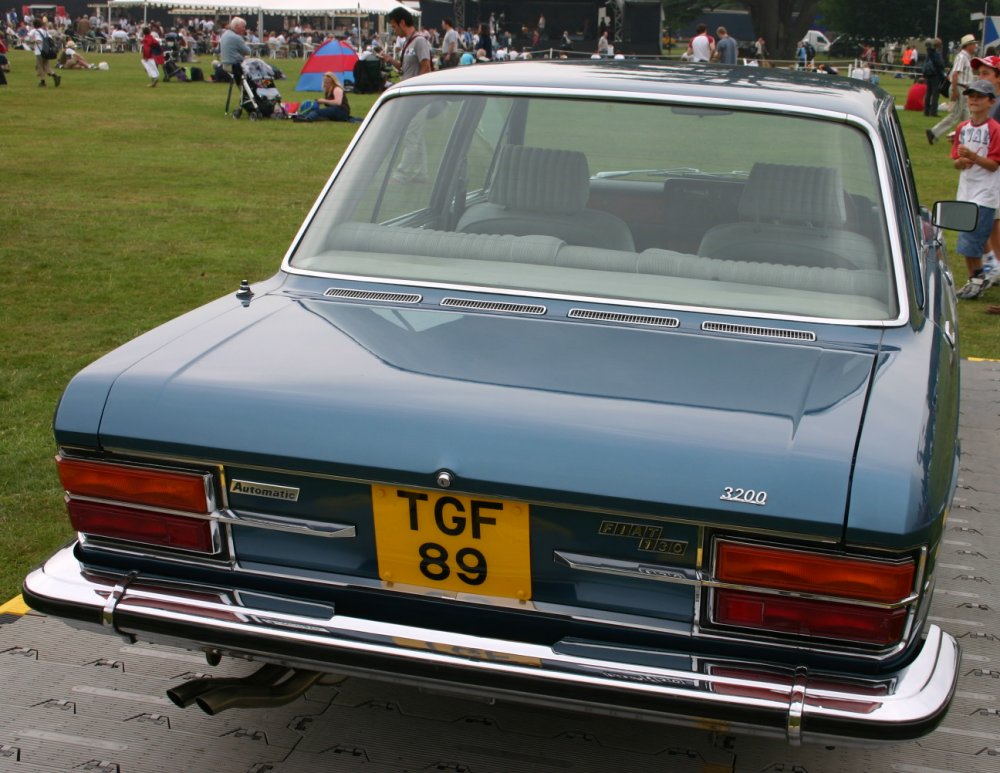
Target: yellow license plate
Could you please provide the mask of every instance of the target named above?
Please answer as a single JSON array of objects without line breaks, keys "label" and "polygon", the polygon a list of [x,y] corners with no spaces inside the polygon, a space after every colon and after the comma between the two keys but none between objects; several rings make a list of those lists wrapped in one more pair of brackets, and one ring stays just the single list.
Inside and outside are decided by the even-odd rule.
[{"label": "yellow license plate", "polygon": [[375,485],[371,487],[379,572],[382,581],[416,585],[436,589],[526,600],[531,598],[529,507],[526,503]]}]

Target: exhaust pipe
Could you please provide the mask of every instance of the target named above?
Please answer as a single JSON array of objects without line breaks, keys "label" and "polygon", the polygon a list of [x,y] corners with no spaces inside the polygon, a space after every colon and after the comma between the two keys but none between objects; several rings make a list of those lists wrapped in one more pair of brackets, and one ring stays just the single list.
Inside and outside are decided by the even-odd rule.
[{"label": "exhaust pipe", "polygon": [[[279,683],[264,684],[252,683],[247,680],[236,680],[237,684],[223,684],[200,694],[195,698],[195,702],[206,714],[213,715],[230,708],[262,708],[283,705],[297,699],[322,676],[321,672],[291,669],[289,676]],[[217,680],[221,682],[228,680]]]},{"label": "exhaust pipe", "polygon": [[248,677],[230,678],[207,677],[190,680],[167,690],[166,695],[178,707],[185,708],[191,705],[201,694],[221,687],[243,685],[256,685],[267,686],[272,685],[290,673],[292,669],[283,666],[267,663]]}]

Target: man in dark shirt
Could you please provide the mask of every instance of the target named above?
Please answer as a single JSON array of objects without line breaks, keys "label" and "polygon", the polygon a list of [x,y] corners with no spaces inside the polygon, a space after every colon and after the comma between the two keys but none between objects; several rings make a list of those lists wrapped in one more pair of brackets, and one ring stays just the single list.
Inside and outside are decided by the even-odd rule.
[{"label": "man in dark shirt", "polygon": [[725,27],[719,26],[717,29],[717,34],[718,40],[716,44],[716,53],[717,59],[720,63],[734,65],[737,63],[738,47],[736,40],[729,36]]}]

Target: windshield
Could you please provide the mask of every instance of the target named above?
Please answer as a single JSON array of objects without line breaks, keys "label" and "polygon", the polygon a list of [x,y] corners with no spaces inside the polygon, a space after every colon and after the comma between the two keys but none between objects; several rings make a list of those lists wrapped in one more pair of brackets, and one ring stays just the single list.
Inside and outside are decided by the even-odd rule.
[{"label": "windshield", "polygon": [[370,123],[322,203],[290,260],[293,267],[312,272],[540,295],[554,295],[836,319],[887,320],[898,314],[885,219],[870,140],[862,131],[844,123],[785,114],[658,104],[561,98],[433,94],[388,99]]}]

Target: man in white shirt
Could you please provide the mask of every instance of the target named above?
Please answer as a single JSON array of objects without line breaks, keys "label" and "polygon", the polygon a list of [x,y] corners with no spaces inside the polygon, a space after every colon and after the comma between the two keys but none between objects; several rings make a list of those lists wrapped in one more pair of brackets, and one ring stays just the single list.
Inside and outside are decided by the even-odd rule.
[{"label": "man in white shirt", "polygon": [[964,91],[974,78],[971,66],[971,59],[978,46],[975,35],[967,34],[960,39],[960,51],[956,54],[949,76],[950,88],[950,98],[952,102],[952,108],[946,116],[933,127],[926,130],[926,135],[929,143],[934,144],[938,138],[944,135],[953,129],[960,123],[969,119],[969,113]]},{"label": "man in white shirt", "polygon": [[707,32],[707,26],[703,23],[697,26],[695,37],[691,39],[687,52],[689,59],[695,62],[709,62],[712,58],[715,52],[715,44],[709,36]]}]

